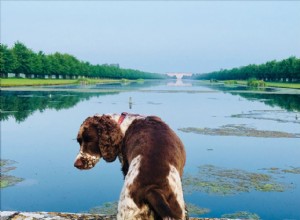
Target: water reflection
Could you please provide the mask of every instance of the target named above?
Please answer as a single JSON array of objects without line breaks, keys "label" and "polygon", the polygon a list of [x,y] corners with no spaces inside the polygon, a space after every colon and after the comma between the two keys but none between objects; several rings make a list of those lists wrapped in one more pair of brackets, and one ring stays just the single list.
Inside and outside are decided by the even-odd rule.
[{"label": "water reflection", "polygon": [[291,94],[287,93],[283,94],[281,93],[281,89],[275,88],[252,88],[245,86],[234,85],[214,84],[207,84],[203,86],[215,89],[220,91],[227,92],[233,95],[238,95],[251,101],[259,101],[265,103],[265,104],[273,107],[277,106],[283,109],[290,111],[300,111],[300,95],[298,94]]},{"label": "water reflection", "polygon": [[97,97],[112,93],[76,93],[70,92],[38,91],[34,92],[30,91],[1,91],[1,115],[0,117],[1,121],[6,120],[10,117],[13,117],[19,123],[23,121],[32,114],[36,111],[44,112],[47,109],[54,109],[58,111],[64,109],[71,108],[81,101],[88,100],[92,97],[96,96]]},{"label": "water reflection", "polygon": [[173,82],[169,82],[168,81],[167,86],[178,86],[176,87],[181,86],[192,86],[192,83],[184,83],[182,79],[177,79],[175,83]]},{"label": "water reflection", "polygon": [[283,109],[290,111],[300,111],[300,95],[282,94],[267,94],[247,93],[230,93],[233,95],[238,95],[249,100],[256,100],[262,102],[267,105],[274,107],[277,106]]},{"label": "water reflection", "polygon": [[[42,112],[47,109],[54,109],[58,111],[64,109],[72,108],[73,107],[80,102],[88,100],[94,97],[98,97],[107,95],[118,94],[121,92],[128,91],[138,90],[142,88],[149,87],[161,84],[159,81],[140,81],[142,82],[122,83],[99,84],[93,85],[72,85],[54,86],[34,87],[30,88],[26,87],[25,91],[21,87],[19,91],[7,90],[1,91],[1,95],[0,99],[1,103],[0,109],[1,109],[0,121],[6,120],[10,117],[14,117],[17,122],[22,122],[36,111]],[[132,109],[133,102],[131,97],[128,102],[129,106],[129,109]],[[33,91],[27,91],[31,89]]]},{"label": "water reflection", "polygon": [[[126,84],[124,83],[98,84],[96,85],[74,85],[39,87],[38,91],[1,91],[1,95],[0,99],[1,103],[1,113],[0,120],[2,121],[12,117],[18,122],[22,122],[36,111],[42,112],[47,109],[52,109],[59,110],[71,108],[80,102],[91,99],[89,98],[115,94],[127,91],[138,91],[145,88],[154,87],[151,91],[155,91],[166,82],[164,81],[143,81]],[[260,94],[256,89],[253,93],[248,87],[242,86],[232,86],[204,84],[199,83],[199,81],[190,81],[184,82],[181,80],[167,82],[168,86],[181,87],[189,87],[193,86],[189,92],[199,92],[199,84],[203,89],[203,86],[243,97],[251,101],[256,100],[273,107],[277,106],[288,111],[300,111],[300,95],[294,94],[275,94],[273,93],[279,89],[269,89],[271,88],[262,89]],[[128,104],[131,110],[134,104],[132,97],[129,97]],[[296,121],[299,116],[295,114]],[[182,90],[178,90],[178,92],[185,92]],[[173,88],[169,92],[174,92]],[[168,89],[163,91],[168,92]]]}]

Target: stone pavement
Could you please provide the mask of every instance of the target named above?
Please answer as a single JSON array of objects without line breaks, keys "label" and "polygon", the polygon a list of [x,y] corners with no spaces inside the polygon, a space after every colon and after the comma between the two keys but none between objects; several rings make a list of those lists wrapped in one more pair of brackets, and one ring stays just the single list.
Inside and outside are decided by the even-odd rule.
[{"label": "stone pavement", "polygon": [[[41,219],[52,220],[116,220],[116,216],[106,215],[93,214],[71,213],[46,212],[27,212],[5,211],[1,211],[0,214],[0,220],[37,220]],[[191,220],[227,220],[229,219],[221,218],[188,218]]]}]

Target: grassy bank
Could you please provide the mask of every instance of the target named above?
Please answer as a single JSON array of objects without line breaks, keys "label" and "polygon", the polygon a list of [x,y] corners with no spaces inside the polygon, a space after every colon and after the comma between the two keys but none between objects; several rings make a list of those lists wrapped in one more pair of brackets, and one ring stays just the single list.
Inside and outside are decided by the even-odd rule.
[{"label": "grassy bank", "polygon": [[[265,87],[270,87],[287,88],[296,89],[300,89],[300,83],[293,83],[277,82],[264,82],[266,83]],[[237,84],[246,85],[247,85],[248,81],[246,81],[238,80],[237,82],[236,80]]]},{"label": "grassy bank", "polygon": [[24,86],[32,86],[51,85],[58,85],[77,84],[86,84],[105,83],[120,82],[123,80],[109,79],[33,79],[13,78],[1,78],[0,81],[1,87],[5,87]]},{"label": "grassy bank", "polygon": [[289,83],[273,82],[266,82],[266,86],[269,87],[274,87],[285,88],[300,89],[300,83]]}]

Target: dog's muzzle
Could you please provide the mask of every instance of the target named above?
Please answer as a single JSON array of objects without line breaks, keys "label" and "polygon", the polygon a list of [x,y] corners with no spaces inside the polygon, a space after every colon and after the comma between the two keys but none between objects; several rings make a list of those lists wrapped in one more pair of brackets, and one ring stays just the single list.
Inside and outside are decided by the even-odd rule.
[{"label": "dog's muzzle", "polygon": [[93,168],[100,159],[100,157],[87,154],[80,151],[75,160],[74,165],[76,168],[81,169],[89,169]]}]

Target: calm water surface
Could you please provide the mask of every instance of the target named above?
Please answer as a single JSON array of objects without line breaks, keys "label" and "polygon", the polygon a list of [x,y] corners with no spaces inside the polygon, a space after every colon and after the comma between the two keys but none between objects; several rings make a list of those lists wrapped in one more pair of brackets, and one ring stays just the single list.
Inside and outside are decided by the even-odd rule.
[{"label": "calm water surface", "polygon": [[[261,169],[274,167],[282,169],[293,167],[300,167],[300,138],[267,138],[224,136],[210,136],[192,133],[185,133],[177,129],[186,127],[215,128],[229,124],[242,125],[260,130],[265,130],[300,133],[300,94],[276,94],[276,90],[251,91],[236,87],[226,87],[219,85],[208,85],[192,81],[186,82],[180,86],[174,82],[146,82],[142,83],[78,86],[40,87],[33,89],[25,88],[20,91],[2,91],[1,98],[2,105],[1,124],[1,158],[17,161],[16,168],[8,174],[24,178],[23,182],[11,187],[1,189],[1,210],[78,212],[87,211],[106,202],[118,201],[123,182],[119,161],[108,163],[100,161],[93,170],[79,171],[72,166],[79,147],[75,139],[80,125],[86,117],[96,114],[129,112],[147,115],[158,115],[175,130],[185,145],[187,153],[186,174],[195,175],[198,171],[198,167],[207,164],[228,169],[239,169],[251,172],[261,172]],[[187,202],[211,210],[203,217],[219,217],[224,214],[245,211],[258,214],[262,219],[300,219],[300,174],[284,174],[275,176],[280,182],[289,187],[283,192],[265,192],[254,190],[227,195],[196,191],[184,193]],[[238,114],[242,117],[231,117]],[[133,103],[129,104],[130,96]]]}]

